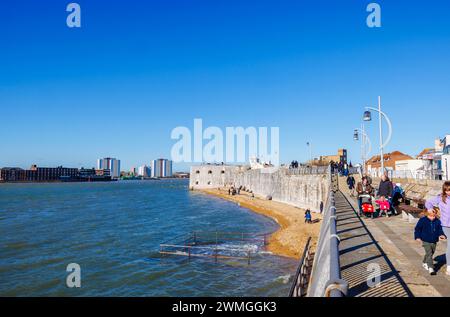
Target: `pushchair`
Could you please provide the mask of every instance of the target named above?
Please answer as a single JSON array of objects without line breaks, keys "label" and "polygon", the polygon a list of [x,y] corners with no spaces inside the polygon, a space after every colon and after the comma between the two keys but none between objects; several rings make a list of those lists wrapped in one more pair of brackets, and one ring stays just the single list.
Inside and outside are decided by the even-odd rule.
[{"label": "pushchair", "polygon": [[372,204],[372,196],[367,194],[364,194],[359,196],[360,200],[361,198],[361,209],[364,216],[374,218],[374,208]]}]

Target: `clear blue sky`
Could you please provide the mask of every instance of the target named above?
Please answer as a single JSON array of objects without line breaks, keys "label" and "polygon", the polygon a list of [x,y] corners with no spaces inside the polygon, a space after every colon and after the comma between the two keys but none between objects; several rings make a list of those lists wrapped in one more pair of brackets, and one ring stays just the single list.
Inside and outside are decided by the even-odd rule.
[{"label": "clear blue sky", "polygon": [[[66,5],[71,1],[51,0],[4,1],[0,7],[0,166],[28,166],[33,163],[41,165],[94,166],[98,157],[113,156],[121,159],[123,168],[144,164],[157,157],[168,157],[174,141],[170,139],[170,131],[177,126],[192,127],[194,118],[203,118],[205,126],[280,126],[281,161],[306,160],[308,156],[306,141],[313,142],[313,155],[334,154],[338,147],[346,147],[353,161],[359,160],[359,144],[352,140],[353,128],[359,127],[364,106],[376,104],[378,95],[382,96],[383,105],[394,125],[394,136],[387,150],[399,150],[415,156],[424,147],[432,146],[434,138],[450,132],[450,4],[449,0],[423,1],[377,1],[382,7],[382,28],[370,29],[365,25],[367,0],[254,1],[232,0],[123,0],[117,1],[79,0],[82,10],[82,29],[69,29],[66,25]],[[368,128],[372,141],[378,145],[376,120]]]}]

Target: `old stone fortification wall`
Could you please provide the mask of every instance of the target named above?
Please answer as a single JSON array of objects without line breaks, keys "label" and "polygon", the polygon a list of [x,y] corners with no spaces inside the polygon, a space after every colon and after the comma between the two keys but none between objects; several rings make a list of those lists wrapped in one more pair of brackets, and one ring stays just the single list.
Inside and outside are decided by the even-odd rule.
[{"label": "old stone fortification wall", "polygon": [[242,186],[247,190],[252,191],[255,195],[296,206],[300,208],[308,208],[316,212],[320,211],[320,202],[325,202],[328,195],[329,188],[327,175],[290,175],[288,169],[284,168],[280,168],[250,169],[246,166],[241,166],[204,165],[191,167],[190,189],[197,189],[220,188],[231,186],[237,187]]}]

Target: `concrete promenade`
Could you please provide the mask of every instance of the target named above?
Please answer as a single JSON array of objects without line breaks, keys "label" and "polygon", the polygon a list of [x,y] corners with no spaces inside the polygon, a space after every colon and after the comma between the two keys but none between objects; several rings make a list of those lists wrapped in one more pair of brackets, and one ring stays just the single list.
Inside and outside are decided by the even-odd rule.
[{"label": "concrete promenade", "polygon": [[[420,296],[450,296],[450,277],[445,274],[445,254],[446,242],[439,242],[435,257],[438,272],[437,276],[431,276],[422,267],[423,249],[413,238],[414,225],[402,220],[401,216],[371,219],[360,218],[355,211],[357,210],[357,203],[355,198],[350,197],[347,188],[343,186],[341,181],[340,191],[336,194],[337,224],[338,234],[341,240],[339,247],[342,276],[349,284],[349,296],[403,297]],[[370,263],[377,263],[381,269],[381,283],[379,287],[372,288],[368,286],[367,281],[372,273]]]}]

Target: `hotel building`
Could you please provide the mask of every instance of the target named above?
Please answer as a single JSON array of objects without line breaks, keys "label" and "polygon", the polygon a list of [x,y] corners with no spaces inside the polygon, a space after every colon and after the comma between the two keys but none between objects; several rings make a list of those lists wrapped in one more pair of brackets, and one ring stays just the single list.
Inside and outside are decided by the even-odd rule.
[{"label": "hotel building", "polygon": [[158,160],[153,160],[151,163],[151,177],[162,178],[167,177],[171,177],[172,175],[172,162],[171,160],[163,159],[156,159]]},{"label": "hotel building", "polygon": [[97,164],[97,169],[100,170],[109,170],[112,178],[119,178],[120,176],[121,169],[120,168],[120,160],[114,159],[116,158],[112,158],[106,157],[108,158],[98,159]]},{"label": "hotel building", "polygon": [[140,166],[138,170],[138,176],[145,177],[150,177],[151,175],[151,168],[146,165],[142,165],[144,166]]}]

